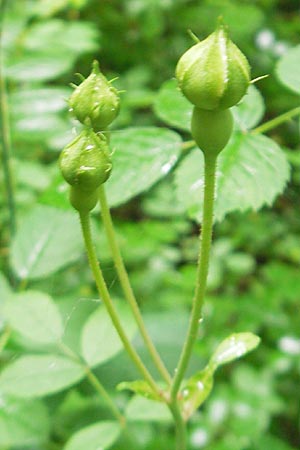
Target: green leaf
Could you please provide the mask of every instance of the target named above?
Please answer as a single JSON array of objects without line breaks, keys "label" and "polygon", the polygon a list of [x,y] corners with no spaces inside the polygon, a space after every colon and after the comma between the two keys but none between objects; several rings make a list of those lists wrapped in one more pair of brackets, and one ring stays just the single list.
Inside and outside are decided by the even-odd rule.
[{"label": "green leaf", "polygon": [[[96,27],[91,23],[86,22],[66,21],[58,19],[50,19],[52,20],[38,22],[32,25],[27,32],[24,41],[24,46],[27,51],[34,52],[48,51],[51,52],[55,51],[59,54],[61,51],[79,55],[85,52],[95,52],[98,48],[97,37],[98,39],[98,33]],[[62,35],[65,39],[61,39]],[[77,39],[79,35],[81,39]]]},{"label": "green leaf", "polygon": [[49,419],[46,407],[44,405],[40,400],[24,400],[7,397],[0,397],[0,447],[4,449],[5,448],[18,447],[23,448],[25,447],[32,448],[37,444],[46,442],[49,431]]},{"label": "green leaf", "polygon": [[228,363],[240,357],[256,348],[260,342],[260,338],[252,333],[248,332],[243,332],[241,333],[235,333],[226,338],[217,348],[210,359],[209,367],[215,370],[220,366]]},{"label": "green leaf", "polygon": [[122,382],[118,384],[117,389],[120,390],[129,390],[134,392],[144,397],[149,399],[158,401],[162,402],[162,398],[155,392],[154,393],[152,389],[146,381],[142,380],[135,380],[137,381],[129,382]]},{"label": "green leaf", "polygon": [[176,79],[171,79],[162,84],[154,103],[154,111],[161,120],[171,126],[186,131],[190,131],[190,125],[192,114],[192,105],[183,95],[179,89]]},{"label": "green leaf", "polygon": [[0,374],[0,390],[6,394],[24,398],[39,397],[55,393],[67,388],[80,381],[85,375],[85,370],[77,363],[65,357],[56,355],[26,355],[17,359],[7,366],[4,369]]},{"label": "green leaf", "polygon": [[37,206],[28,214],[21,224],[14,238],[12,246],[11,260],[13,269],[21,279],[36,279],[50,274],[55,272],[64,266],[79,259],[82,251],[82,242],[79,224],[75,212],[70,212],[44,206]]},{"label": "green leaf", "polygon": [[53,55],[49,54],[48,55],[42,54],[27,54],[10,64],[6,69],[6,75],[10,80],[23,83],[48,81],[59,77],[72,69],[74,58],[70,56],[67,52],[60,52]]},{"label": "green leaf", "polygon": [[[105,362],[113,357],[123,349],[123,345],[113,325],[104,305],[101,305],[89,318],[84,326],[82,333],[81,340],[82,355],[90,366],[95,366],[101,363]],[[129,339],[133,338],[136,331],[136,323],[128,306],[124,303],[113,301],[116,307],[123,326]]]},{"label": "green leaf", "polygon": [[[184,97],[178,88],[176,80],[172,79],[164,83],[160,89],[154,103],[154,110],[157,116],[163,121],[169,125],[178,129],[190,132],[190,125],[193,105]],[[240,103],[236,106],[232,108],[236,127],[244,130],[253,128],[263,117],[265,109],[263,98],[258,90],[255,86],[250,85],[247,93]]]},{"label": "green leaf", "polygon": [[143,128],[131,128],[118,132],[113,132],[111,136],[111,147],[115,150],[113,156],[113,169],[112,174],[107,183],[107,189],[109,202],[111,206],[115,206],[125,202],[131,198],[150,188],[156,182],[167,174],[172,168],[177,161],[181,148],[181,139],[178,134],[167,129],[151,127]]},{"label": "green leaf", "polygon": [[297,46],[288,50],[284,55],[279,61],[276,68],[276,72],[277,76],[281,83],[290,89],[300,95],[300,62],[299,64],[300,56],[300,45]]},{"label": "green leaf", "polygon": [[250,85],[248,89],[247,93],[240,103],[232,108],[232,112],[235,120],[235,124],[236,128],[240,128],[242,130],[252,129],[260,122],[264,115],[265,111],[265,106],[263,98],[260,92],[254,85]]},{"label": "green leaf", "polygon": [[59,112],[67,109],[67,99],[72,91],[68,88],[58,87],[36,88],[31,87],[26,89],[18,90],[10,94],[10,109],[12,116],[16,117],[19,116],[29,116]]},{"label": "green leaf", "polygon": [[126,417],[129,421],[140,422],[147,422],[172,423],[172,417],[170,412],[167,407],[165,403],[159,403],[153,400],[150,400],[140,396],[134,396],[129,402],[126,409]]},{"label": "green leaf", "polygon": [[67,443],[64,447],[64,450],[104,450],[110,448],[114,442],[118,439],[121,431],[120,425],[118,423],[111,421],[103,421],[89,426],[82,429],[74,434]]},{"label": "green leaf", "polygon": [[188,419],[194,412],[206,399],[209,395],[212,389],[213,385],[213,370],[209,367],[207,367],[203,370],[198,372],[193,376],[185,383],[183,388],[181,392],[182,396],[182,409],[185,419]]},{"label": "green leaf", "polygon": [[22,138],[22,141],[35,142],[48,139],[55,135],[55,133],[61,133],[68,129],[69,124],[65,122],[62,118],[56,115],[52,114],[41,114],[43,115],[32,116],[28,115],[22,118],[15,120],[13,125],[13,129],[14,137]]},{"label": "green leaf", "polygon": [[37,291],[28,291],[16,295],[10,300],[12,301],[6,303],[5,312],[5,316],[10,327],[26,338],[31,340],[36,343],[45,345],[58,342],[61,338],[63,334],[63,323],[58,309],[52,298],[48,295]]},{"label": "green leaf", "polygon": [[[226,147],[219,157],[218,162],[215,210],[215,219],[221,221],[227,213],[235,210],[244,211],[251,209],[257,210],[263,206],[272,204],[276,196],[282,192],[289,178],[289,166],[284,153],[274,141],[262,135],[256,135],[235,133]],[[199,149],[195,149],[182,161],[175,174],[178,200],[185,206],[191,217],[201,221],[203,200],[204,168],[203,154]]]}]

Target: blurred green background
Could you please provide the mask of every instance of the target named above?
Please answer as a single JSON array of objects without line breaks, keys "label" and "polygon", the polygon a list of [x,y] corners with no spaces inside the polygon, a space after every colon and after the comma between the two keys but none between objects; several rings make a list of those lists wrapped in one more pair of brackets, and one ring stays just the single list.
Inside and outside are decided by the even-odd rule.
[{"label": "blurred green background", "polygon": [[[300,41],[300,6],[297,0],[265,0],[259,1],[205,0],[9,0],[3,26],[4,72],[7,82],[12,144],[12,157],[17,223],[21,224],[38,202],[42,216],[45,207],[56,207],[69,214],[65,191],[57,193],[59,184],[57,158],[64,145],[69,142],[78,126],[69,114],[66,100],[71,92],[70,83],[77,83],[76,71],[88,76],[93,59],[99,59],[101,68],[108,78],[119,77],[114,85],[123,90],[121,113],[114,125],[112,135],[129,126],[163,126],[153,109],[160,84],[173,77],[177,59],[193,43],[186,29],[191,29],[201,40],[214,30],[217,17],[222,15],[229,28],[231,38],[247,56],[252,67],[252,77],[271,74],[256,85],[265,99],[265,121],[299,105],[300,83],[298,94],[281,84],[275,70],[278,60]],[[294,450],[300,447],[300,357],[300,214],[299,203],[300,187],[299,119],[295,118],[270,131],[269,135],[283,148],[291,166],[291,179],[283,194],[277,198],[272,208],[266,207],[257,212],[231,213],[215,227],[209,285],[200,338],[196,348],[192,368],[201,368],[217,344],[231,332],[252,331],[263,338],[260,347],[247,357],[228,366],[218,373],[213,394],[189,424],[189,448],[213,450]],[[189,219],[182,205],[175,199],[173,179],[171,173],[150,189],[113,209],[122,251],[149,328],[170,369],[174,369],[181,347],[192,297],[198,246],[197,224]],[[8,427],[7,407],[0,402],[0,449],[62,449],[69,436],[82,426],[108,416],[104,403],[100,404],[85,381],[75,387],[43,399],[43,417],[38,413],[33,426],[28,424],[28,430],[9,445],[1,442],[1,427]],[[79,329],[95,306],[95,291],[76,229],[70,259],[50,273],[41,273],[28,282],[28,288],[47,292],[54,297],[68,325],[66,331],[68,342],[76,347]],[[150,423],[141,421],[133,422],[131,431],[136,441],[136,450],[173,449],[173,428],[157,420]],[[2,296],[9,290],[6,279],[16,287],[15,262],[9,263],[9,218],[2,173],[0,173],[1,190],[0,207],[1,234],[0,267],[2,272],[0,285]],[[137,375],[123,353],[96,369],[97,374],[122,408],[130,395],[114,392],[115,385],[122,380],[134,379]],[[121,295],[105,239],[99,232],[97,244],[110,290],[115,297]],[[29,348],[14,336],[7,344],[0,357],[0,366]],[[112,449],[129,450],[121,440]],[[141,342],[136,340],[136,347],[147,357]]]}]

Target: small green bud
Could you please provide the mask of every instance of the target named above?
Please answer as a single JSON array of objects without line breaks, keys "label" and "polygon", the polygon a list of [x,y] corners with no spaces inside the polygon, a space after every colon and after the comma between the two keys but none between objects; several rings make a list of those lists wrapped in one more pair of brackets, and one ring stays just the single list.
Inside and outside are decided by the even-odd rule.
[{"label": "small green bud", "polygon": [[248,87],[250,82],[250,67],[246,58],[234,43],[228,37],[227,31],[222,23],[219,23],[217,29],[204,40],[198,43],[185,52],[178,62],[176,70],[176,76],[178,80],[179,86],[183,93],[190,102],[199,108],[208,110],[225,109],[237,104],[246,93]]},{"label": "small green bud", "polygon": [[69,100],[69,105],[75,116],[81,123],[89,125],[97,132],[105,130],[118,115],[120,105],[119,100],[118,92],[105,77],[100,71],[98,62],[94,60],[92,72],[80,85],[76,87]]},{"label": "small green bud", "polygon": [[82,191],[90,192],[95,190],[103,183],[107,180],[110,174],[112,166],[106,137],[102,134],[97,135],[90,128],[86,128],[69,144],[63,150],[60,156],[60,167],[62,174],[65,179],[71,186],[75,186]]},{"label": "small green bud", "polygon": [[206,154],[217,156],[226,145],[232,133],[233,127],[233,118],[230,109],[222,110],[214,110],[210,111],[194,107],[192,116],[191,129],[192,135],[200,149]]}]

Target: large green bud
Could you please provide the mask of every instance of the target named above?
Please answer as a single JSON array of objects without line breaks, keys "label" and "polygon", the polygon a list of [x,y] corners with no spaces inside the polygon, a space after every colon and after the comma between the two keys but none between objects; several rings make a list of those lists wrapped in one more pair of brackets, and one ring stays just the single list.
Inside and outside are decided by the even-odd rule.
[{"label": "large green bud", "polygon": [[86,128],[69,144],[63,150],[60,156],[60,168],[63,176],[68,183],[81,191],[89,192],[94,191],[103,183],[108,179],[112,167],[109,150],[106,137],[102,134],[98,135],[90,128]]},{"label": "large green bud", "polygon": [[106,130],[111,123],[118,115],[120,105],[118,92],[105,77],[100,71],[98,62],[94,60],[92,72],[80,85],[76,87],[69,100],[69,105],[75,116],[81,123],[89,125],[97,132]]},{"label": "large green bud", "polygon": [[238,103],[245,94],[250,82],[250,67],[246,58],[234,43],[228,37],[227,31],[222,23],[219,23],[217,29],[204,40],[198,43],[185,52],[178,62],[176,70],[176,76],[181,90],[188,100],[197,107],[206,110],[211,110],[226,109]]}]

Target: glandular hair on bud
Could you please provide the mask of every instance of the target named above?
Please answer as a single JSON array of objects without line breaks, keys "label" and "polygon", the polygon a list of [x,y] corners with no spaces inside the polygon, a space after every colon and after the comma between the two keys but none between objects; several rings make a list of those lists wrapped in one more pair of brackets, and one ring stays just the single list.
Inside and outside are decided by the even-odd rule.
[{"label": "glandular hair on bud", "polygon": [[208,110],[225,109],[237,104],[246,93],[248,87],[250,82],[250,66],[245,56],[233,42],[229,39],[227,31],[222,23],[219,23],[217,29],[204,40],[198,43],[185,52],[178,62],[176,70],[176,75],[179,86],[182,92],[191,103],[199,108]]},{"label": "glandular hair on bud", "polygon": [[96,132],[107,130],[106,129],[117,116],[119,112],[120,104],[118,92],[105,77],[100,71],[98,62],[94,60],[92,72],[80,85],[76,87],[69,100],[69,105],[76,118],[83,124],[90,124]]},{"label": "glandular hair on bud", "polygon": [[192,116],[191,129],[192,135],[198,146],[206,155],[217,156],[225,147],[229,140],[233,130],[233,118],[230,109],[222,110],[214,110],[210,111],[194,107]]},{"label": "glandular hair on bud", "polygon": [[92,129],[86,128],[69,144],[62,151],[59,162],[62,174],[66,181],[72,186],[74,186],[83,191],[90,192],[97,189],[103,183],[108,179],[112,167],[109,150],[106,137],[102,134],[95,134]]}]

